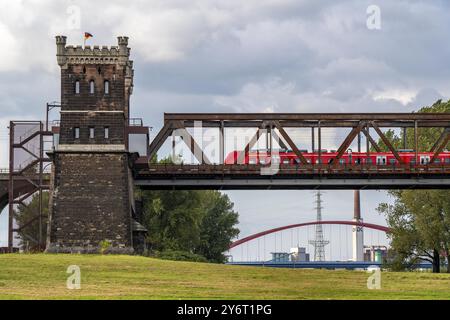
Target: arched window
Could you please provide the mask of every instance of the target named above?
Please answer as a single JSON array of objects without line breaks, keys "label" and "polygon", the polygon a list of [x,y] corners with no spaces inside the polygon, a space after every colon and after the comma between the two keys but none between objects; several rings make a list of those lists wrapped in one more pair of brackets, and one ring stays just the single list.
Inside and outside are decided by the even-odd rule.
[{"label": "arched window", "polygon": [[109,86],[110,84],[108,80],[105,80],[104,83],[104,92],[105,94],[109,94],[110,89]]},{"label": "arched window", "polygon": [[90,83],[90,94],[94,94],[95,90],[95,85],[94,80],[91,80]]},{"label": "arched window", "polygon": [[74,130],[74,137],[75,139],[79,139],[80,137],[80,129],[79,127],[75,127]]},{"label": "arched window", "polygon": [[78,79],[75,83],[75,94],[80,94],[80,82]]}]

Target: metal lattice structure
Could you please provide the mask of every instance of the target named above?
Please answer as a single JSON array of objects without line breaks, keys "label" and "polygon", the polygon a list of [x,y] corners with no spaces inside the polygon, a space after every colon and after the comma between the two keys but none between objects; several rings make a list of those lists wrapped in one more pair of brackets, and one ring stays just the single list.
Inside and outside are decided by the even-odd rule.
[{"label": "metal lattice structure", "polygon": [[[8,191],[8,210],[9,214],[8,227],[8,247],[10,252],[13,252],[14,233],[19,231],[38,220],[39,230],[39,234],[37,239],[33,237],[25,235],[26,238],[34,244],[33,248],[39,251],[45,249],[45,240],[43,237],[43,228],[45,227],[43,209],[47,205],[43,201],[43,191],[49,189],[49,178],[47,170],[51,161],[46,154],[46,141],[45,137],[52,137],[53,133],[49,132],[43,122],[39,121],[11,121],[9,126],[10,134],[10,145]],[[27,206],[32,196],[38,193],[39,209],[35,216],[17,228],[14,225],[14,213],[16,205]]]},{"label": "metal lattice structure", "polygon": [[[315,239],[309,241],[309,245],[310,244],[314,246],[314,261],[325,261],[325,245],[329,244],[329,240],[324,240],[323,231],[323,227],[320,223],[315,226]],[[323,209],[322,205],[321,192],[317,190],[316,195],[316,221],[321,222],[322,220],[322,209]]]},{"label": "metal lattice structure", "polygon": [[[179,136],[196,158],[197,163],[179,164],[163,164],[139,162],[136,184],[144,188],[153,189],[193,188],[206,189],[308,189],[318,188],[329,189],[364,189],[415,188],[450,188],[450,163],[435,163],[436,157],[447,147],[450,137],[450,113],[418,113],[306,114],[175,114],[165,113],[164,118],[164,125],[150,144],[149,150],[150,160],[168,139]],[[276,174],[269,176],[261,176],[261,164],[250,165],[239,161],[234,164],[225,164],[226,150],[225,151],[226,129],[252,128],[256,132],[248,138],[246,144],[241,150],[244,154],[254,148],[260,138],[265,136],[268,152],[273,153],[273,141],[277,140],[280,146],[292,150],[298,159],[298,165],[288,165],[280,164]],[[379,152],[384,148],[396,158],[395,164],[382,166],[373,163],[349,164],[342,164],[341,160],[353,143],[357,143],[359,151],[363,146],[368,159],[372,152]],[[219,132],[219,160],[215,162],[211,160],[201,147],[202,143],[188,131],[196,126],[203,128],[211,128]],[[334,158],[327,163],[321,160],[323,156],[323,129],[346,129],[348,133],[338,146]],[[425,151],[431,153],[430,161],[426,163],[419,163],[419,141],[421,134],[426,129],[438,130],[439,136],[431,149]],[[411,148],[415,159],[414,163],[405,163],[399,151],[393,146],[385,132],[387,128],[403,132],[403,146]],[[317,150],[318,163],[309,163],[293,138],[292,133],[300,129],[309,129],[309,134],[304,135],[303,139],[310,139],[311,150]]]}]

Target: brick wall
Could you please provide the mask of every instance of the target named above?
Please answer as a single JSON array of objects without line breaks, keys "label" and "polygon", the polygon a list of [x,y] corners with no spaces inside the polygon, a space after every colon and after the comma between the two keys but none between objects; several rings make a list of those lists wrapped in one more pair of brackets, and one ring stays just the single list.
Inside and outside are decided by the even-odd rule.
[{"label": "brick wall", "polygon": [[129,190],[129,172],[127,155],[123,153],[56,153],[54,161],[55,165],[52,209],[52,216],[50,234],[51,251],[80,251],[85,252],[96,251],[101,241],[106,240],[112,243],[112,247],[126,250],[132,246],[132,238],[130,209],[131,205],[129,196],[132,190]]},{"label": "brick wall", "polygon": [[[120,112],[109,113],[87,112],[82,113],[78,112],[71,112],[67,113],[61,112],[60,135],[59,144],[125,144],[125,139],[124,114]],[[77,140],[75,137],[75,128],[78,127],[80,136]],[[94,128],[94,138],[90,138],[90,128]],[[108,127],[108,138],[105,138],[105,127]]]}]

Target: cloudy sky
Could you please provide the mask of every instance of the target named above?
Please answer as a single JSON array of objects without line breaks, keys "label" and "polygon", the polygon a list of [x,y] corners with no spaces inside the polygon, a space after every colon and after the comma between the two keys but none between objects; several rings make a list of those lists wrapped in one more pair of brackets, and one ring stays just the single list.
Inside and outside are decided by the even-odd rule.
[{"label": "cloudy sky", "polygon": [[[82,35],[85,30],[95,35],[88,44],[116,45],[116,35],[129,35],[135,69],[135,86],[131,111],[157,130],[161,127],[163,112],[406,112],[450,96],[450,43],[448,39],[450,4],[446,1],[416,1],[412,0],[384,1],[242,0],[192,1],[170,0],[98,1],[0,0],[0,42],[0,167],[7,167],[7,122],[11,119],[43,119],[45,102],[59,100],[59,78],[55,55],[54,35],[67,35],[69,44],[82,44]],[[306,191],[234,191],[228,193],[240,214],[242,235],[280,225],[314,219],[313,193]],[[324,218],[351,218],[352,191],[328,191],[324,197]],[[362,194],[365,221],[385,223],[375,210],[378,203],[387,199],[384,191],[367,191]],[[4,211],[0,218],[0,245],[4,245],[6,215]],[[380,20],[373,20],[373,4],[379,8]]]}]

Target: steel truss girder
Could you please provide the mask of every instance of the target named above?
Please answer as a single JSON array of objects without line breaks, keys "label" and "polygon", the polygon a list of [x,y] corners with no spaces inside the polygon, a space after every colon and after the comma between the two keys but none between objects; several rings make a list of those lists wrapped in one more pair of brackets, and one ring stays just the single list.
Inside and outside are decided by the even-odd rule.
[{"label": "steel truss girder", "polygon": [[[321,163],[321,128],[351,128],[350,133],[339,147],[336,156],[332,161],[333,165],[338,165],[340,159],[354,140],[358,136],[358,149],[360,145],[360,133],[365,134],[367,141],[367,146],[372,145],[377,152],[381,152],[381,148],[370,134],[369,130],[371,126],[400,164],[405,163],[380,128],[413,128],[416,154],[416,162],[418,157],[418,128],[444,128],[442,135],[432,148],[433,156],[433,161],[446,146],[450,138],[450,113],[360,113],[342,114],[338,113],[324,114],[307,113],[297,114],[268,113],[258,114],[251,113],[247,114],[205,113],[164,113],[164,126],[150,145],[150,158],[154,155],[168,137],[172,134],[175,129],[181,129],[185,130],[199,122],[203,128],[220,128],[222,135],[224,128],[257,128],[256,132],[247,143],[237,159],[239,164],[243,164],[243,158],[257,142],[264,130],[270,134],[270,146],[266,147],[271,150],[273,136],[283,148],[289,146],[303,165],[308,162],[284,128],[312,128],[312,139],[314,139],[314,128],[318,130],[319,159]],[[201,154],[202,158],[201,164],[211,163],[202,152],[193,153],[199,147],[190,135],[187,136],[190,143],[186,142],[194,155]],[[220,150],[221,162],[223,163],[224,150]],[[223,149],[223,137],[221,137],[221,149]],[[278,130],[279,136],[274,129]]]}]

